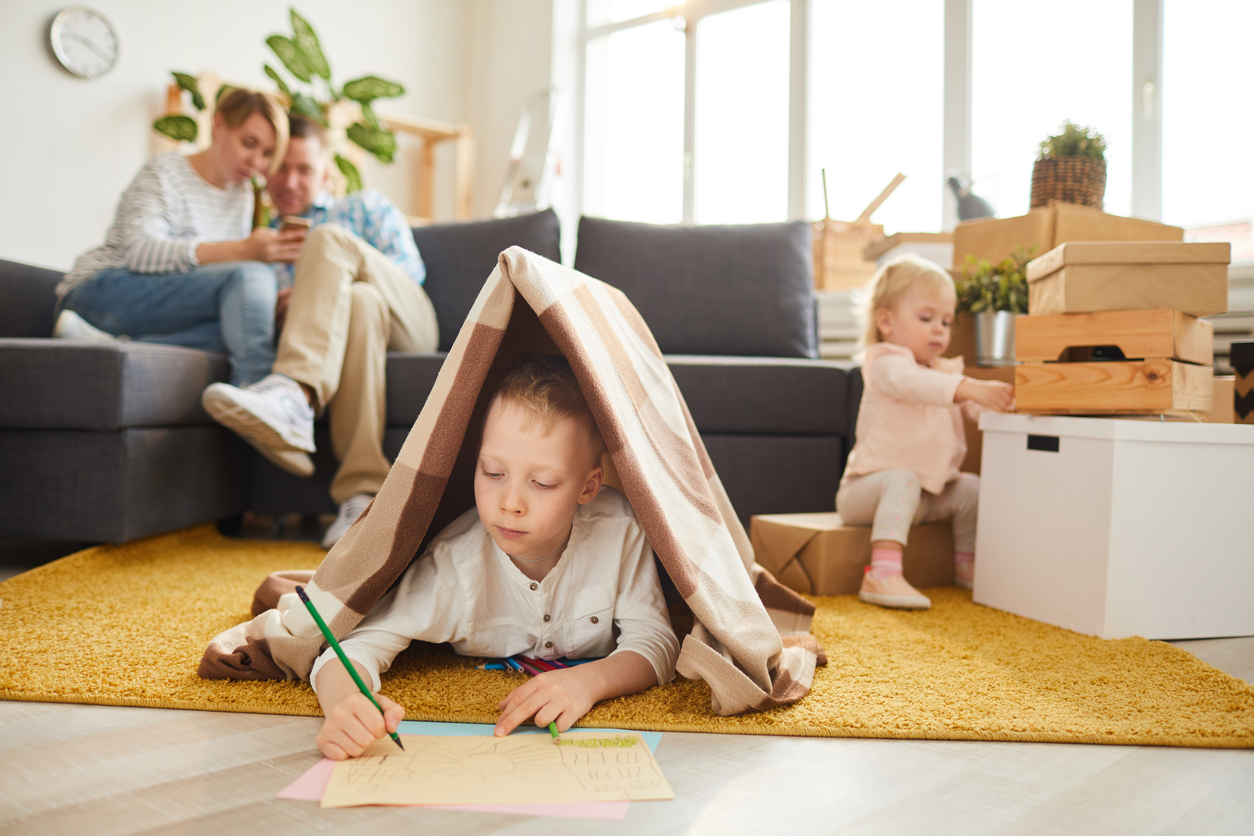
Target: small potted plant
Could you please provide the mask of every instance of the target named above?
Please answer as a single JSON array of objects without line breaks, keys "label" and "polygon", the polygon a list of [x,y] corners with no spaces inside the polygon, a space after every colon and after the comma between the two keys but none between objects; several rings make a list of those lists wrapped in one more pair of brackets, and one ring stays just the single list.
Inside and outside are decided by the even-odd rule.
[{"label": "small potted plant", "polygon": [[1101,133],[1066,120],[1058,133],[1049,137],[1040,144],[1040,153],[1033,167],[1030,208],[1044,207],[1054,200],[1098,208],[1103,208],[1104,191],[1106,182],[1105,139]]},{"label": "small potted plant", "polygon": [[958,314],[970,314],[973,320],[975,353],[977,364],[986,366],[1013,365],[1015,361],[1014,319],[1016,315],[1028,312],[1028,284],[1026,276],[1026,266],[1032,250],[1016,249],[1013,255],[996,264],[968,256],[963,279],[956,284]]}]

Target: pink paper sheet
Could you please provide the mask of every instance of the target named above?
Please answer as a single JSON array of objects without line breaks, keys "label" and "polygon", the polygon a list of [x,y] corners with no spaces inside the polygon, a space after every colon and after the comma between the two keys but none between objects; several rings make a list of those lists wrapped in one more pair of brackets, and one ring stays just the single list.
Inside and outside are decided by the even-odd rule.
[{"label": "pink paper sheet", "polygon": [[[523,815],[564,817],[609,820],[621,820],[625,818],[630,802],[592,802],[588,803],[456,805],[423,805],[435,809],[469,811]],[[290,800],[321,801],[335,764],[331,759],[324,758],[290,785],[278,793],[277,798]]]}]

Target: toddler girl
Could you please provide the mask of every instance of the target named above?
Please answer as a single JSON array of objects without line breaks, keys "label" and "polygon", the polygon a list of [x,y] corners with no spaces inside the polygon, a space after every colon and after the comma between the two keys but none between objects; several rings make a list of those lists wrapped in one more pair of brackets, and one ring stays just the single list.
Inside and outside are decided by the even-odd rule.
[{"label": "toddler girl", "polygon": [[942,358],[949,344],[956,303],[955,287],[949,275],[934,264],[912,256],[902,256],[884,265],[870,281],[863,302],[863,393],[856,428],[856,440],[836,497],[836,510],[848,525],[872,525],[872,558],[858,595],[862,601],[887,607],[925,609],[932,602],[910,585],[902,576],[902,553],[911,525],[953,518],[956,584],[972,587],[979,478],[957,470],[966,455],[963,415],[974,421],[983,407],[1002,412],[1013,407],[1013,387],[1003,382],[975,380],[962,375],[962,358]]}]

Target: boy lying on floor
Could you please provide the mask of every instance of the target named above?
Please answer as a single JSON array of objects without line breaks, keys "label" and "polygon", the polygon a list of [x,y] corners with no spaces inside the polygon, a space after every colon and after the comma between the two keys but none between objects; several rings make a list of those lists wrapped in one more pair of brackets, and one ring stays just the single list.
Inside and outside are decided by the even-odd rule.
[{"label": "boy lying on floor", "polygon": [[[537,675],[502,699],[495,735],[505,735],[529,717],[542,727],[553,721],[564,732],[599,700],[635,693],[672,680],[679,647],[669,619],[651,549],[629,504],[619,491],[601,485],[603,441],[566,359],[556,355],[526,355],[505,374],[492,395],[483,425],[474,484],[476,506],[444,529],[340,645],[376,694],[380,675],[412,640],[451,644],[459,654],[494,657],[525,655],[542,659],[604,657],[590,663]],[[319,749],[332,760],[355,756],[402,721],[405,709],[385,696],[377,695],[383,716],[361,692],[330,648],[314,664],[310,677],[326,718],[317,738]]]}]

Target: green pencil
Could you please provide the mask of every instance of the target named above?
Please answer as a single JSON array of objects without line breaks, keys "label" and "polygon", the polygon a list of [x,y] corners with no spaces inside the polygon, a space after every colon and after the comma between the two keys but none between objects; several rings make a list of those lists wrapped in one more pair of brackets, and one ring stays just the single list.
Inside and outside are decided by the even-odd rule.
[{"label": "green pencil", "polygon": [[[308,610],[324,636],[362,693],[383,714],[383,709],[375,699],[345,654],[302,587],[297,585],[296,591]],[[394,732],[388,732],[389,735],[404,752],[404,748],[398,735]],[[557,735],[554,727],[553,733]]]},{"label": "green pencil", "polygon": [[561,741],[560,735],[554,722],[550,722],[548,725],[548,728],[554,740],[555,744]]}]

